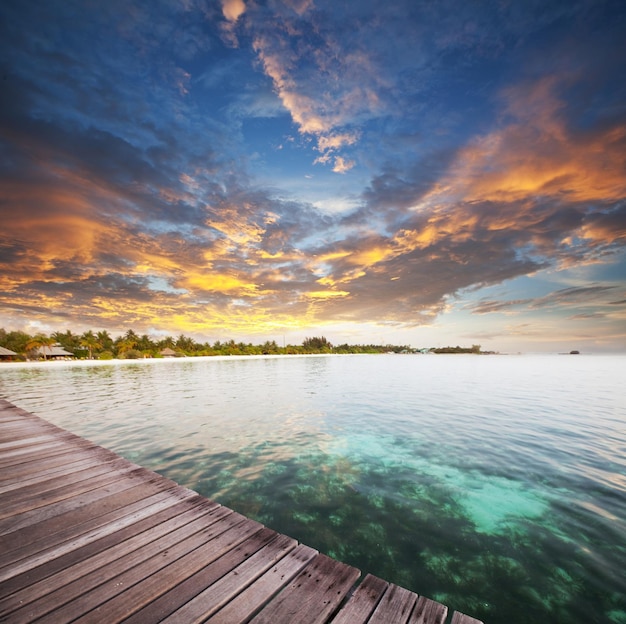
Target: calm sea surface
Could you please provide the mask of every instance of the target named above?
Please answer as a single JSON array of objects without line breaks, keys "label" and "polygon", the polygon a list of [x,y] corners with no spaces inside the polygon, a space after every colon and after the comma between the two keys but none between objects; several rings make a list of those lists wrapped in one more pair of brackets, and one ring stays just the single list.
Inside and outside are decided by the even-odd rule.
[{"label": "calm sea surface", "polygon": [[0,396],[22,407],[334,557],[494,624],[626,622],[626,356],[557,356],[369,355],[357,356],[179,359],[135,362],[0,365]]}]

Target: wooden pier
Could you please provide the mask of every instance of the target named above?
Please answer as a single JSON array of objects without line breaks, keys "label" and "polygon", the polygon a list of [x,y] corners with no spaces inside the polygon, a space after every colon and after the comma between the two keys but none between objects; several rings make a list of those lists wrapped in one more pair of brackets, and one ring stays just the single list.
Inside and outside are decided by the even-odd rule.
[{"label": "wooden pier", "polygon": [[[111,624],[117,622],[140,624],[209,622],[223,624],[251,623],[338,624],[442,624],[447,621],[448,607],[368,574],[358,586],[359,571],[180,486],[109,451],[53,425],[0,399],[0,621],[15,624],[30,622]],[[477,620],[457,612],[452,615],[451,624],[482,624]]]}]

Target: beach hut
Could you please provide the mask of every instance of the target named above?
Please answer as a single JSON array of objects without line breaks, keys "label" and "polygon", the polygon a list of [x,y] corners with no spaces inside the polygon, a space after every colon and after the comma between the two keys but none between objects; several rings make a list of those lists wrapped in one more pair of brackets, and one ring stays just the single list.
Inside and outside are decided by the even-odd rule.
[{"label": "beach hut", "polygon": [[167,347],[160,351],[160,355],[164,357],[175,357],[178,355],[175,351],[168,347]]},{"label": "beach hut", "polygon": [[38,357],[43,357],[47,359],[60,359],[75,358],[74,354],[65,350],[59,343],[52,346],[44,346],[38,347],[35,351],[35,355]]},{"label": "beach hut", "polygon": [[5,348],[0,346],[0,360],[12,360],[13,356],[17,356],[17,353]]}]

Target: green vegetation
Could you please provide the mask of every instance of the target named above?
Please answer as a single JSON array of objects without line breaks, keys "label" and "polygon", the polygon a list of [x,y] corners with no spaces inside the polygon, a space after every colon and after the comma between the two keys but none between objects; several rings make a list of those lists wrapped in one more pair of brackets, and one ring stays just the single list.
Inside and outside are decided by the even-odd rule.
[{"label": "green vegetation", "polygon": [[335,346],[324,337],[307,337],[301,345],[289,345],[279,346],[274,340],[255,345],[231,340],[225,342],[217,341],[212,344],[208,342],[202,343],[182,334],[177,337],[153,338],[146,334],[140,335],[131,329],[114,339],[105,329],[95,333],[91,329],[79,335],[69,330],[62,332],[54,332],[48,336],[41,334],[33,336],[21,331],[10,331],[0,328],[0,345],[18,354],[15,359],[23,360],[36,358],[37,349],[44,346],[49,347],[57,345],[81,359],[123,359],[156,358],[167,356],[270,355],[310,354],[409,353],[425,352],[444,353],[481,353],[479,345],[474,345],[470,348],[452,347],[425,349],[414,349],[405,345],[350,345],[346,343]]},{"label": "green vegetation", "polygon": [[472,345],[471,348],[462,347],[458,346],[454,347],[447,347],[431,349],[434,353],[459,354],[481,354],[481,345]]}]

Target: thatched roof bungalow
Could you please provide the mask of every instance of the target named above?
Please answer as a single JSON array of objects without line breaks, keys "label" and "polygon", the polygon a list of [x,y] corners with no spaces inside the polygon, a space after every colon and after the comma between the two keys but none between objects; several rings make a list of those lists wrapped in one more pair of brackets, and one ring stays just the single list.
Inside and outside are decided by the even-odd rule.
[{"label": "thatched roof bungalow", "polygon": [[18,355],[17,353],[5,348],[0,346],[0,360],[12,360],[13,357]]},{"label": "thatched roof bungalow", "polygon": [[35,355],[38,357],[43,357],[47,359],[60,359],[75,358],[74,354],[65,350],[63,347],[58,344],[51,346],[44,346],[38,347],[35,351]]},{"label": "thatched roof bungalow", "polygon": [[176,351],[168,347],[167,347],[160,351],[160,355],[164,357],[176,357],[177,355]]}]

